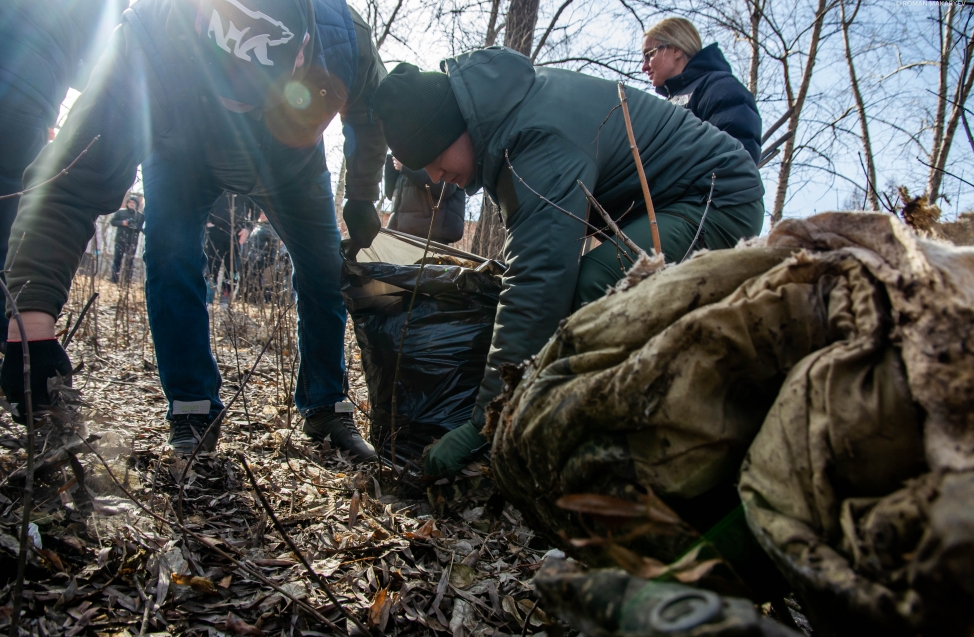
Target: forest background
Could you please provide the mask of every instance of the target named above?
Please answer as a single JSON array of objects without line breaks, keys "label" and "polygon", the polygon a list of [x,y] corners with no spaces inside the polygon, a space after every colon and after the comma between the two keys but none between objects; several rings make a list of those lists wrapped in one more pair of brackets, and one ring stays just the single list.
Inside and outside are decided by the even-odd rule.
[{"label": "forest background", "polygon": [[[786,138],[762,169],[767,216],[763,231],[782,218],[802,217],[828,210],[859,209],[896,211],[907,197],[923,196],[943,210],[941,221],[954,221],[960,214],[974,210],[974,112],[967,104],[974,80],[974,3],[913,0],[349,0],[369,22],[388,69],[405,60],[428,70],[438,69],[439,60],[479,47],[502,44],[524,52],[539,66],[557,66],[614,80],[654,93],[641,69],[641,43],[644,30],[662,17],[677,15],[693,21],[706,44],[717,41],[738,77],[755,95],[765,131],[777,123],[780,127],[764,142],[765,149]],[[338,203],[344,190],[341,123],[336,119],[324,135]],[[479,253],[497,252],[500,240],[495,223],[481,224],[474,246]],[[468,201],[468,220],[481,218],[482,194]],[[61,113],[64,118],[77,94],[72,90]]]}]

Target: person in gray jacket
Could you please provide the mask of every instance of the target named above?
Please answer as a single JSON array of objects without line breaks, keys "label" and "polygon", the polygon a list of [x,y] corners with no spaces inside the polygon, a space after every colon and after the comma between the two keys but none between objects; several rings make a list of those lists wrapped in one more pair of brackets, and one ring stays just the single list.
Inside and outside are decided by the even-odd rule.
[{"label": "person in gray jacket", "polygon": [[[410,170],[390,154],[386,158],[384,179],[385,195],[392,203],[393,214],[388,222],[388,228],[425,239],[429,235],[433,241],[449,244],[460,240],[463,236],[466,199],[465,191],[454,184],[433,181],[424,169]],[[430,227],[433,204],[439,201],[442,193],[442,202],[433,223],[432,232]]]}]

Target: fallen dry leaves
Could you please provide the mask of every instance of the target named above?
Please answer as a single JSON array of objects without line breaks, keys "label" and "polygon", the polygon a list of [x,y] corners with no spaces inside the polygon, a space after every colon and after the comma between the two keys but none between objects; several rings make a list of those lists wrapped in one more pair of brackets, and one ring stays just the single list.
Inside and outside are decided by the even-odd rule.
[{"label": "fallen dry leaves", "polygon": [[[523,524],[519,514],[496,497],[481,468],[471,466],[457,485],[437,485],[430,499],[387,472],[380,477],[375,465],[357,466],[326,445],[316,445],[304,437],[290,398],[296,374],[293,310],[250,379],[240,400],[229,410],[217,453],[199,457],[187,473],[183,504],[185,527],[202,538],[198,541],[147,515],[112,481],[107,469],[81,440],[91,443],[120,483],[147,509],[171,522],[176,520],[178,479],[186,465],[164,449],[166,401],[160,388],[141,293],[134,285],[125,291],[95,278],[99,298],[68,351],[74,363],[86,364],[74,381],[86,402],[72,422],[77,431],[40,427],[35,442],[39,467],[32,516],[44,545],[31,553],[21,628],[36,634],[137,636],[154,634],[207,635],[321,635],[333,632],[290,598],[297,599],[347,631],[354,632],[288,547],[262,509],[235,454],[244,453],[278,519],[317,572],[324,577],[342,605],[377,634],[447,634],[457,637],[520,634],[535,597],[529,583],[549,547]],[[233,313],[213,306],[212,346],[224,380],[225,401],[240,387],[282,308],[236,304]],[[9,625],[17,530],[22,513],[17,472],[23,475],[25,432],[3,415],[0,424],[0,630]],[[361,406],[369,404],[357,347],[349,329],[346,347],[351,399]],[[90,279],[79,279],[65,313],[76,313],[91,294]],[[217,550],[258,570],[277,590],[217,554]],[[531,616],[528,633],[541,631],[541,610]],[[360,410],[355,416],[365,432],[368,418]]]}]

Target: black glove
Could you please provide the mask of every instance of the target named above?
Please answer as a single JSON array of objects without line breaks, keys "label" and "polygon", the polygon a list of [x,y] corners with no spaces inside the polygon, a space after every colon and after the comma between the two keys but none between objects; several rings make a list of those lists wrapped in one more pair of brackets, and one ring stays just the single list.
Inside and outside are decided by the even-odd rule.
[{"label": "black glove", "polygon": [[357,247],[363,249],[369,247],[381,228],[381,222],[373,202],[360,200],[346,200],[343,210],[343,217],[349,232],[350,237]]},{"label": "black glove", "polygon": [[[54,378],[59,374],[64,378],[64,382],[70,386],[70,377],[72,366],[69,357],[56,339],[30,342],[31,384],[32,404],[34,412],[52,405],[48,390],[48,379]],[[24,402],[23,351],[23,343],[7,341],[5,357],[0,372],[0,386],[7,400],[19,412],[13,419],[22,424],[26,421],[26,406]]]}]

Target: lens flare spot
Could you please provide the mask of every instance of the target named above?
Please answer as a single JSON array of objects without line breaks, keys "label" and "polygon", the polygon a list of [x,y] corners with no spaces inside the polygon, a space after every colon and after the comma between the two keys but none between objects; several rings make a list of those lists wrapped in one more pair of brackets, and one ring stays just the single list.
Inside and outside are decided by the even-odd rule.
[{"label": "lens flare spot", "polygon": [[302,110],[308,108],[311,104],[311,96],[310,92],[306,86],[300,82],[296,81],[291,81],[286,84],[284,92],[286,101],[294,108]]}]

